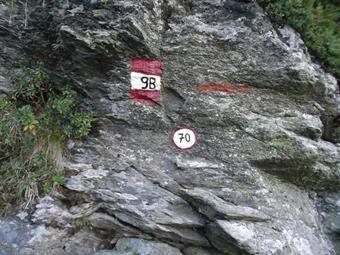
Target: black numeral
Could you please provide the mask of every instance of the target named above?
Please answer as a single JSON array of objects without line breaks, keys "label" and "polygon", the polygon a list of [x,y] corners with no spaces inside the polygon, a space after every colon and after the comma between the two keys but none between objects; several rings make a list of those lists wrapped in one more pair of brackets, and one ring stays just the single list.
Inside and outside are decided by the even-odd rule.
[{"label": "black numeral", "polygon": [[155,89],[156,87],[156,79],[152,77],[148,78],[150,77],[142,77],[141,80],[142,83],[146,85],[141,88],[143,89],[147,89],[147,88],[151,89]]},{"label": "black numeral", "polygon": [[180,139],[179,137],[180,141],[180,144],[183,140],[184,138],[186,142],[190,142],[191,139],[190,134],[186,133],[185,136],[183,133],[179,133]]},{"label": "black numeral", "polygon": [[148,84],[149,78],[147,77],[142,77],[141,80],[143,84],[144,84],[146,85],[141,88],[143,89],[147,89],[148,88]]}]

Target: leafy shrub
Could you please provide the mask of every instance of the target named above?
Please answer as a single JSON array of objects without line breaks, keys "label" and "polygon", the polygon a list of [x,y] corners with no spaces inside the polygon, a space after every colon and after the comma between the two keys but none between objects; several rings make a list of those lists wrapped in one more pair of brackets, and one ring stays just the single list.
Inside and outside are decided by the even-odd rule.
[{"label": "leafy shrub", "polygon": [[75,92],[65,85],[60,92],[56,89],[48,75],[43,70],[41,66],[30,68],[24,67],[22,73],[12,76],[13,90],[9,96],[0,98],[0,209],[6,207],[9,203],[25,200],[28,204],[41,194],[46,193],[64,184],[64,174],[62,170],[61,161],[64,145],[67,139],[81,139],[86,137],[90,132],[94,116],[92,112],[83,111],[80,106],[80,100]]},{"label": "leafy shrub", "polygon": [[340,75],[340,32],[339,28],[340,18],[340,6],[329,0],[323,0],[319,1],[313,0],[265,0],[263,2],[271,17],[277,21],[287,23],[301,33],[308,47],[325,65],[328,71],[332,73],[339,79]]},{"label": "leafy shrub", "polygon": [[68,88],[65,88],[61,95],[56,97],[52,102],[51,107],[59,116],[58,120],[60,125],[64,126],[63,134],[68,138],[79,138],[77,139],[83,138],[87,136],[91,129],[91,125],[94,117],[92,112],[80,112],[75,110],[79,103],[76,99],[76,93]]},{"label": "leafy shrub", "polygon": [[36,130],[37,128],[38,122],[35,115],[34,114],[30,105],[25,105],[17,110],[16,118],[19,124],[23,131],[27,131],[31,132],[34,136],[36,134]]}]

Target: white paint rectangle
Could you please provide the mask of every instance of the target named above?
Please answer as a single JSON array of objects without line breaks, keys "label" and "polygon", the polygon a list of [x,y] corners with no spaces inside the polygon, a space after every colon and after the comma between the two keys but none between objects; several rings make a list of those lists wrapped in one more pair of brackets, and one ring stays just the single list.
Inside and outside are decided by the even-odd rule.
[{"label": "white paint rectangle", "polygon": [[132,72],[131,73],[131,83],[132,89],[141,90],[160,90],[161,86],[161,76],[142,74],[144,73]]}]

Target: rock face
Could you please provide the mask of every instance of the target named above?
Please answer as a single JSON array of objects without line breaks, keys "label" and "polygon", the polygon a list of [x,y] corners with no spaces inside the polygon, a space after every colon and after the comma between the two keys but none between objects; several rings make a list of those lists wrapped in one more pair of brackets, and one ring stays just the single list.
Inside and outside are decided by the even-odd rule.
[{"label": "rock face", "polygon": [[92,255],[123,255],[121,254],[130,255],[136,254],[155,255],[161,255],[165,254],[174,255],[182,255],[179,249],[175,248],[163,243],[156,242],[150,241],[146,241],[141,239],[127,238],[123,238],[118,241],[115,247],[114,251],[104,251],[98,252]]},{"label": "rock face", "polygon": [[94,253],[93,252],[98,249],[103,249],[105,246],[105,241],[103,241],[103,237],[87,230],[82,230],[73,235],[70,234],[65,230],[58,229],[41,225],[38,226],[30,224],[24,221],[20,221],[16,219],[7,218],[0,221],[0,255],[34,255],[39,254],[48,255],[73,254],[77,255]]},{"label": "rock face", "polygon": [[[46,226],[51,231],[67,231],[70,248],[58,250],[56,254],[135,254],[193,254],[328,255],[335,254],[339,232],[338,216],[339,212],[340,164],[339,128],[332,123],[340,111],[340,98],[336,80],[311,61],[299,36],[289,28],[275,29],[261,8],[253,1],[211,0],[183,1],[179,0],[103,1],[74,1],[68,7],[55,1],[47,2],[45,7],[36,6],[29,20],[29,29],[24,31],[6,28],[5,19],[0,19],[0,44],[6,51],[0,57],[0,90],[4,92],[9,88],[2,67],[6,61],[13,61],[24,52],[33,58],[43,61],[57,81],[69,83],[85,97],[85,106],[95,111],[97,119],[93,134],[86,141],[75,141],[69,144],[71,156],[65,160],[65,168],[69,173],[62,201],[56,196],[42,198],[32,216],[33,227]],[[146,105],[129,99],[131,59],[136,57],[160,60],[164,66],[161,91],[162,95],[161,104]],[[193,149],[179,152],[170,141],[171,132],[178,126],[192,127],[197,135],[197,144]],[[86,231],[97,238],[82,250],[74,249],[77,245],[71,242],[83,240],[82,230],[76,227],[78,221],[89,227]],[[31,248],[37,254],[52,254],[43,241]],[[1,254],[26,254],[5,246]],[[20,33],[20,45],[13,49],[14,36]],[[332,217],[333,223],[325,230],[322,224]],[[8,241],[25,248],[27,240],[21,242]],[[6,228],[7,221],[0,221],[0,229]],[[319,199],[319,194],[332,200]],[[1,5],[1,12],[6,13],[5,6]],[[124,245],[133,249],[126,251]]]}]

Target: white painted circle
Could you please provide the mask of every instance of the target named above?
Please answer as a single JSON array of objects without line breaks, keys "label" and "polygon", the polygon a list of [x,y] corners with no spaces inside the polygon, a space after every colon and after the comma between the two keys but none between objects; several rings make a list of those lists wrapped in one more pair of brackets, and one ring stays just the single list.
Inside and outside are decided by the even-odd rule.
[{"label": "white painted circle", "polygon": [[192,129],[188,128],[179,128],[173,133],[172,140],[177,148],[185,150],[185,149],[189,149],[195,145],[196,141],[196,135],[194,131]]}]

